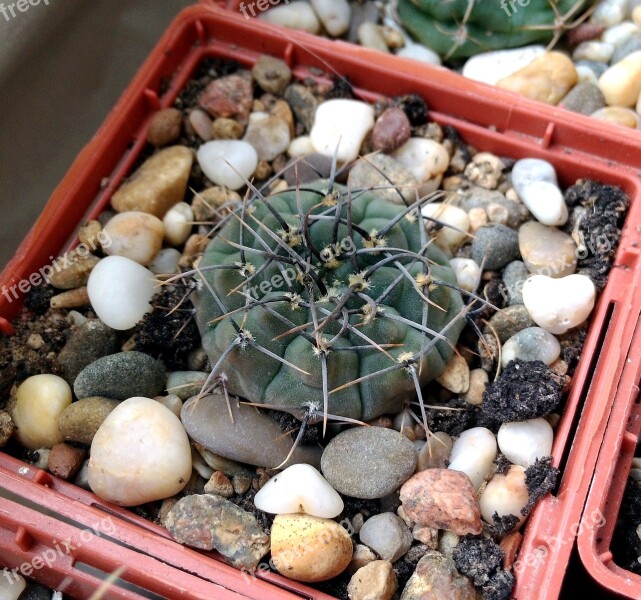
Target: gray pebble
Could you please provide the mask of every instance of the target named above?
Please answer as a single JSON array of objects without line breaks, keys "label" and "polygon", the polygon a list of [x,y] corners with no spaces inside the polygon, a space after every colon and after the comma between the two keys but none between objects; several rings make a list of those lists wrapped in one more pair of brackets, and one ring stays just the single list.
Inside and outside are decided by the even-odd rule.
[{"label": "gray pebble", "polygon": [[524,262],[517,260],[509,263],[505,268],[503,272],[503,280],[507,296],[507,300],[509,305],[523,304],[522,291],[523,284],[530,274]]},{"label": "gray pebble", "polygon": [[641,50],[641,38],[635,36],[628,39],[615,48],[610,64],[613,65],[619,62],[627,56],[632,53]]},{"label": "gray pebble", "polygon": [[604,97],[598,86],[589,82],[582,82],[573,87],[566,96],[562,100],[560,104],[568,110],[582,114],[589,115],[598,110],[606,105]]},{"label": "gray pebble", "polygon": [[301,123],[307,132],[311,131],[318,101],[309,89],[303,85],[295,83],[288,86],[285,91],[283,97],[289,104],[295,116],[297,121]]},{"label": "gray pebble", "polygon": [[505,225],[499,224],[490,224],[480,228],[476,231],[471,250],[473,260],[478,264],[483,266],[485,270],[494,270],[499,269],[519,256],[518,234],[515,230]]},{"label": "gray pebble", "polygon": [[530,317],[529,313],[524,305],[513,305],[496,312],[491,318],[488,324],[484,329],[484,333],[488,333],[493,337],[492,328],[502,344],[508,339],[523,329],[534,326],[535,324]]},{"label": "gray pebble", "polygon": [[576,62],[576,66],[579,67],[581,66],[589,68],[594,74],[597,79],[607,70],[608,66],[607,64],[595,61],[585,60],[581,60]]},{"label": "gray pebble", "polygon": [[[353,190],[377,188],[376,194],[395,204],[411,204],[416,201],[416,190],[418,186],[418,182],[412,174],[400,163],[386,154],[376,154],[364,159],[359,159],[349,172],[348,181],[348,187]],[[394,185],[399,186],[395,189]]]},{"label": "gray pebble", "polygon": [[386,512],[374,516],[367,520],[360,529],[359,535],[361,542],[369,547],[373,550],[384,560],[392,562],[396,561],[406,554],[413,542],[413,537],[411,532],[407,526],[396,514],[390,512]]},{"label": "gray pebble", "polygon": [[325,179],[330,176],[332,163],[332,158],[317,153],[313,153],[302,158],[293,158],[288,162],[282,175],[289,185],[293,187],[297,185],[309,183],[321,179]]},{"label": "gray pebble", "polygon": [[208,374],[200,371],[176,371],[168,374],[166,384],[166,388],[168,393],[176,395],[182,400],[186,400],[198,394],[201,390],[204,383],[206,382]]},{"label": "gray pebble", "polygon": [[521,211],[522,205],[513,201],[509,200],[500,192],[496,190],[488,190],[478,186],[470,186],[469,188],[459,191],[453,200],[453,204],[461,207],[467,212],[474,208],[482,208],[487,210],[491,204],[497,204],[505,208],[508,212],[508,216],[507,225],[513,228],[517,228],[524,217]]},{"label": "gray pebble", "polygon": [[284,61],[268,55],[261,55],[252,69],[252,75],[256,81],[264,91],[274,94],[280,94],[290,82],[292,75],[291,70]]}]

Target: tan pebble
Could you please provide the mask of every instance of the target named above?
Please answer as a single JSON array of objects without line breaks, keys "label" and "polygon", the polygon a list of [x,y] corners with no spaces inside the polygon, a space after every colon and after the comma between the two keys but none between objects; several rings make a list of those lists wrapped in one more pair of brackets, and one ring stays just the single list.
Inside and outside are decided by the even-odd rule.
[{"label": "tan pebble", "polygon": [[204,490],[207,493],[216,494],[223,497],[228,498],[234,495],[234,491],[232,483],[226,475],[220,471],[215,471],[205,485]]},{"label": "tan pebble", "polygon": [[489,375],[485,370],[478,368],[470,371],[470,385],[468,391],[460,397],[466,402],[473,405],[480,405],[483,401],[483,395],[486,386],[489,381]]},{"label": "tan pebble", "polygon": [[498,185],[502,177],[505,166],[502,160],[489,152],[481,152],[474,156],[473,160],[465,167],[464,175],[468,180],[477,185],[486,189],[495,189]]},{"label": "tan pebble", "polygon": [[627,128],[636,129],[638,124],[638,115],[631,109],[615,106],[608,106],[600,109],[591,114],[591,117],[610,123],[620,125]]},{"label": "tan pebble", "polygon": [[456,394],[464,393],[469,389],[470,379],[469,380],[470,371],[465,359],[459,355],[455,354],[446,366],[445,370],[435,380],[448,390]]},{"label": "tan pebble", "polygon": [[203,110],[197,108],[190,112],[188,119],[190,125],[198,136],[204,141],[210,141],[212,138],[212,127],[213,123],[209,115]]},{"label": "tan pebble", "polygon": [[641,5],[639,5],[634,8],[631,15],[633,22],[639,27],[641,27]]},{"label": "tan pebble", "polygon": [[212,127],[212,139],[217,140],[228,140],[226,139],[236,140],[242,137],[245,127],[237,121],[227,118],[219,118],[214,120]]},{"label": "tan pebble", "polygon": [[515,73],[498,81],[496,85],[501,88],[544,103],[555,105],[563,98],[578,81],[578,76],[572,60],[564,54],[557,52],[549,52],[536,59],[526,66]]},{"label": "tan pebble", "polygon": [[286,180],[282,179],[278,179],[273,181],[269,188],[271,194],[276,194],[289,189],[289,185]]},{"label": "tan pebble", "polygon": [[622,60],[608,68],[601,76],[598,81],[598,86],[604,96],[606,103],[610,106],[630,107],[634,106],[641,92],[641,51],[637,51],[628,55]]},{"label": "tan pebble", "polygon": [[255,176],[257,180],[264,180],[268,178],[272,173],[272,168],[268,161],[264,160],[260,160],[254,172],[254,176]]},{"label": "tan pebble", "polygon": [[182,114],[178,109],[172,108],[167,108],[157,112],[152,118],[147,133],[147,139],[149,143],[157,147],[164,147],[176,141],[179,137],[181,132],[182,118]]},{"label": "tan pebble", "polygon": [[34,333],[28,336],[27,345],[34,350],[38,350],[44,346],[44,341],[42,337],[39,333]]},{"label": "tan pebble", "polygon": [[252,112],[264,112],[265,110],[265,106],[263,102],[257,99],[256,98],[253,102],[252,107]]},{"label": "tan pebble", "polygon": [[381,416],[369,421],[368,420],[368,425],[386,428],[393,428],[393,421],[390,417],[386,416]]},{"label": "tan pebble", "polygon": [[420,451],[418,456],[417,471],[421,471],[432,468],[444,468],[448,465],[453,443],[451,436],[444,432],[436,432],[428,437],[426,443]]},{"label": "tan pebble", "polygon": [[204,222],[211,221],[216,215],[219,208],[225,205],[229,205],[234,202],[240,202],[241,198],[239,194],[222,186],[213,186],[195,194],[191,205],[196,222]]},{"label": "tan pebble", "polygon": [[476,600],[477,596],[476,591],[470,579],[458,573],[454,561],[438,552],[430,550],[418,561],[415,571],[408,581],[399,600]]},{"label": "tan pebble", "polygon": [[352,541],[346,530],[335,521],[301,514],[276,515],[271,528],[271,549],[272,559],[277,570],[283,575],[294,580],[304,582],[315,582],[328,580],[341,574],[348,566],[352,558],[353,550]]},{"label": "tan pebble", "polygon": [[495,203],[490,203],[487,208],[487,215],[491,223],[507,224],[509,219],[509,212],[505,206]]},{"label": "tan pebble", "polygon": [[441,186],[444,191],[449,192],[457,192],[460,188],[464,181],[464,178],[460,175],[453,175],[443,178]]},{"label": "tan pebble", "polygon": [[79,229],[78,234],[78,240],[92,251],[99,248],[101,243],[101,238],[100,233],[102,230],[102,226],[100,222],[96,220],[91,220],[82,225]]},{"label": "tan pebble", "polygon": [[384,40],[386,45],[389,49],[394,50],[402,48],[406,45],[402,34],[396,29],[386,25],[382,25],[384,26],[379,26],[379,31],[381,35]]},{"label": "tan pebble", "polygon": [[509,187],[505,192],[505,196],[507,200],[509,200],[518,204],[521,204],[521,201],[516,191],[513,187]]},{"label": "tan pebble", "polygon": [[109,414],[118,406],[119,402],[115,400],[98,396],[83,398],[69,405],[60,415],[58,421],[58,429],[64,440],[90,445],[96,433]]},{"label": "tan pebble", "polygon": [[232,483],[233,489],[236,494],[241,495],[247,492],[251,485],[251,478],[247,475],[237,474],[232,476]]},{"label": "tan pebble", "polygon": [[170,512],[178,502],[180,498],[174,497],[163,500],[160,507],[158,514],[158,520],[162,525],[166,527],[165,522]]},{"label": "tan pebble", "polygon": [[50,300],[50,304],[51,308],[59,309],[63,308],[67,309],[72,308],[79,308],[89,306],[91,304],[86,285],[73,290],[69,290],[60,294],[53,296]]},{"label": "tan pebble", "polygon": [[488,224],[488,217],[487,213],[485,209],[481,207],[476,207],[468,210],[468,215],[470,223],[470,232],[473,233],[482,227]]},{"label": "tan pebble", "polygon": [[10,413],[6,411],[0,411],[0,448],[5,446],[11,438],[15,430],[15,426],[12,418]]},{"label": "tan pebble", "polygon": [[415,525],[412,531],[413,538],[429,547],[431,549],[436,550],[438,547],[438,529],[433,527],[428,527],[419,525]]},{"label": "tan pebble", "polygon": [[275,103],[270,112],[271,115],[279,118],[285,122],[288,126],[291,140],[295,138],[295,124],[292,111],[289,105],[286,101],[279,99]]},{"label": "tan pebble", "polygon": [[82,252],[78,249],[67,253],[53,263],[53,272],[49,277],[50,283],[55,287],[61,289],[72,289],[86,285],[92,270],[98,264],[99,260],[96,256]]},{"label": "tan pebble", "polygon": [[352,576],[348,586],[348,595],[350,600],[391,600],[393,597],[398,587],[397,577],[391,562],[383,560],[377,560],[371,562],[360,569]]},{"label": "tan pebble", "polygon": [[486,522],[491,523],[495,511],[500,517],[512,514],[519,517],[519,525],[526,519],[521,512],[528,502],[528,492],[525,479],[525,469],[520,465],[512,465],[506,474],[496,474],[487,484],[480,497],[480,507],[482,516]]},{"label": "tan pebble", "polygon": [[123,256],[145,266],[152,261],[162,246],[165,229],[162,221],[158,218],[145,212],[137,211],[129,211],[114,216],[105,224],[104,233],[109,236],[111,242],[104,252],[111,256]]},{"label": "tan pebble", "polygon": [[515,562],[523,537],[521,533],[516,531],[509,534],[500,541],[499,546],[503,554],[503,570],[510,570]]},{"label": "tan pebble", "polygon": [[49,455],[48,468],[51,473],[56,476],[66,480],[71,479],[78,473],[86,455],[85,450],[79,449],[64,443],[60,443],[53,446]]},{"label": "tan pebble", "polygon": [[354,549],[352,558],[346,570],[349,573],[354,573],[366,565],[378,559],[377,558],[376,554],[367,546],[363,544],[356,544]]},{"label": "tan pebble", "polygon": [[206,236],[198,234],[192,234],[186,241],[183,253],[183,257],[193,257],[199,253],[203,252],[209,241],[210,240]]},{"label": "tan pebble", "polygon": [[577,265],[576,256],[577,247],[572,237],[556,228],[543,225],[534,221],[530,221],[522,225],[519,229],[518,236],[519,248],[524,262],[530,273],[546,275],[555,278],[561,278],[574,273]]},{"label": "tan pebble", "polygon": [[550,365],[550,369],[559,375],[563,376],[567,374],[569,366],[565,361],[559,358]]}]

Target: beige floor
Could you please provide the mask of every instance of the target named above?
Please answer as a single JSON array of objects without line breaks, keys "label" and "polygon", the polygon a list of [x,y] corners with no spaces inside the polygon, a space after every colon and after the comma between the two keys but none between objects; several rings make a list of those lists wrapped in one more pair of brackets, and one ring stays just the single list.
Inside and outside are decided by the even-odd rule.
[{"label": "beige floor", "polygon": [[185,0],[45,0],[32,3],[23,14],[14,9],[15,17],[5,8],[15,2],[4,0],[6,18],[0,11],[0,268],[10,258],[76,155],[97,129],[166,26],[180,9],[196,2]]}]

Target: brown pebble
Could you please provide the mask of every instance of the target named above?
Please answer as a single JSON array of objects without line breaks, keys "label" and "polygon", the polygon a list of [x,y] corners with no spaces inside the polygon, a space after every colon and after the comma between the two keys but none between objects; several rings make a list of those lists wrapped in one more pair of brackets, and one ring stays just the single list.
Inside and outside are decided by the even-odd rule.
[{"label": "brown pebble", "polygon": [[368,420],[368,425],[373,426],[381,427],[389,429],[393,427],[393,421],[391,417],[385,416],[381,416],[369,421]]},{"label": "brown pebble", "polygon": [[232,483],[233,489],[236,494],[241,495],[247,492],[252,484],[252,480],[250,476],[240,474],[232,476]]},{"label": "brown pebble", "polygon": [[205,485],[204,490],[207,493],[212,493],[223,497],[228,498],[234,495],[234,491],[232,483],[224,473],[220,471],[215,471],[209,480]]},{"label": "brown pebble", "polygon": [[77,288],[86,285],[92,270],[100,260],[97,257],[85,252],[80,252],[73,250],[53,262],[53,272],[49,278],[51,285],[57,288],[67,290]]},{"label": "brown pebble", "polygon": [[392,107],[385,110],[376,121],[371,138],[372,147],[374,151],[391,152],[404,144],[411,137],[411,126],[408,117],[402,109],[397,107]]},{"label": "brown pebble", "polygon": [[512,567],[521,544],[523,536],[520,532],[514,531],[506,536],[500,541],[499,546],[503,554],[503,569],[508,570]]},{"label": "brown pebble", "polygon": [[295,137],[295,130],[294,117],[291,109],[288,103],[281,99],[278,99],[275,103],[270,112],[271,115],[279,118],[285,122],[288,126],[291,140]]},{"label": "brown pebble", "polygon": [[172,108],[166,108],[156,113],[152,119],[147,132],[147,141],[155,147],[164,147],[176,141],[180,137],[182,122],[182,114],[178,109]]},{"label": "brown pebble", "polygon": [[581,43],[599,38],[605,30],[604,26],[598,23],[590,22],[585,22],[578,26],[569,30],[566,37],[566,41],[571,48]]},{"label": "brown pebble", "polygon": [[12,436],[15,429],[15,425],[9,412],[4,411],[0,411],[0,448],[6,445]]},{"label": "brown pebble", "polygon": [[67,291],[52,297],[50,303],[51,308],[59,309],[62,308],[78,308],[90,306],[90,300],[88,294],[87,287],[83,286],[72,290]]},{"label": "brown pebble", "polygon": [[213,122],[212,127],[211,138],[215,140],[235,140],[241,138],[245,129],[243,125],[237,121],[227,118],[218,118]]},{"label": "brown pebble", "polygon": [[260,160],[258,163],[256,168],[254,172],[256,179],[261,181],[267,179],[272,173],[272,168],[268,161],[264,160]]},{"label": "brown pebble", "polygon": [[246,123],[253,104],[253,96],[252,83],[249,78],[234,74],[214,80],[204,90],[199,99],[199,105],[212,116],[225,118],[236,117],[240,123]]},{"label": "brown pebble", "polygon": [[100,222],[96,220],[91,220],[81,226],[78,232],[78,240],[92,251],[100,248],[100,240],[99,235],[102,229],[102,226]]},{"label": "brown pebble", "polygon": [[77,474],[81,467],[86,454],[85,450],[73,447],[65,443],[61,443],[53,446],[49,455],[48,468],[52,474],[65,480],[73,478]]},{"label": "brown pebble", "polygon": [[233,202],[241,202],[241,197],[237,192],[229,190],[222,186],[213,186],[195,194],[191,205],[196,222],[204,222],[211,221],[217,214],[217,210],[224,205]]}]

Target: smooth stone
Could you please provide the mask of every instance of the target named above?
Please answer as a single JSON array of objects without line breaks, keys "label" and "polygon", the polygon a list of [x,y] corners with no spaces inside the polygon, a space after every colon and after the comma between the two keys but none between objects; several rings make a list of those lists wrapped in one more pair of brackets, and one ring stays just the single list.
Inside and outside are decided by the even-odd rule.
[{"label": "smooth stone", "polygon": [[233,566],[244,571],[254,571],[261,559],[269,550],[270,540],[259,524],[255,516],[222,497],[214,494],[193,494],[181,498],[172,508],[166,516],[164,524],[174,539],[179,543],[205,550],[217,550]]},{"label": "smooth stone", "polygon": [[231,207],[240,202],[241,198],[239,194],[222,186],[213,186],[201,191],[195,193],[191,205],[196,220],[200,222],[207,222],[215,219],[219,210],[224,207]]},{"label": "smooth stone", "polygon": [[[232,122],[237,121],[240,126],[246,124],[253,104],[253,88],[251,79],[246,76],[247,72],[240,71],[239,73],[216,78],[204,88],[198,100],[200,106],[204,109],[213,117],[230,120],[225,125],[233,127]],[[216,120],[212,128],[212,136],[216,138],[218,132],[214,131]]]},{"label": "smooth stone", "polygon": [[213,134],[213,123],[211,117],[203,109],[196,108],[189,113],[188,122],[191,127],[198,136],[204,141],[211,141]]},{"label": "smooth stone", "polygon": [[327,179],[331,173],[332,161],[331,157],[325,156],[317,153],[313,153],[300,158],[290,160],[287,164],[282,174],[288,185],[293,187],[319,180],[320,179]]},{"label": "smooth stone", "polygon": [[[18,600],[22,597],[24,597],[25,588],[27,587],[27,582],[21,575],[16,572],[5,569],[0,578],[0,600]],[[25,563],[29,566],[33,567],[32,563]]]},{"label": "smooth stone", "polygon": [[596,293],[594,284],[586,275],[574,274],[563,278],[555,279],[542,275],[532,275],[525,283],[523,287],[523,298],[525,307],[535,323],[552,334],[562,334],[584,322],[590,314],[594,306]]},{"label": "smooth stone", "polygon": [[328,580],[341,574],[348,566],[352,558],[353,550],[352,541],[346,530],[339,524],[332,520],[298,514],[296,515],[277,515],[273,522],[271,530],[271,553],[274,566],[284,576],[297,581],[306,582],[315,582]]},{"label": "smooth stone", "polygon": [[496,83],[496,87],[519,94],[528,98],[549,104],[556,105],[577,82],[577,74],[572,60],[560,52],[549,52],[533,60],[533,61],[528,65],[509,76],[501,79]]},{"label": "smooth stone", "polygon": [[476,427],[463,431],[455,441],[451,451],[449,469],[466,473],[474,486],[478,490],[490,471],[497,452],[497,445],[495,436],[491,431],[483,427]]},{"label": "smooth stone", "polygon": [[374,109],[368,104],[361,101],[345,99],[333,99],[321,103],[317,107],[310,135],[313,147],[317,152],[330,157],[336,156],[338,162],[348,162],[358,157],[360,148],[365,137],[374,126]]},{"label": "smooth stone", "polygon": [[[396,490],[414,473],[417,462],[417,451],[413,444],[406,437],[395,431],[379,427],[359,427],[343,431],[330,441],[323,453],[321,461],[321,471],[332,487],[340,493],[357,498],[366,499],[382,498]],[[346,456],[350,457],[349,461],[344,460]]]},{"label": "smooth stone", "polygon": [[372,549],[384,560],[395,562],[405,555],[411,546],[413,541],[412,533],[405,523],[395,514],[390,512],[385,512],[373,516],[365,521],[359,532],[360,541]]},{"label": "smooth stone", "polygon": [[357,34],[357,40],[360,45],[366,48],[377,50],[381,52],[389,53],[390,51],[381,32],[375,22],[364,22],[358,27]]},{"label": "smooth stone", "polygon": [[411,135],[411,126],[408,118],[404,111],[398,107],[391,107],[386,109],[378,118],[375,123],[372,133],[371,141],[373,150],[387,153],[392,152],[408,141]]},{"label": "smooth stone", "polygon": [[399,600],[438,600],[442,599],[463,600],[477,600],[477,594],[471,580],[459,573],[453,560],[439,552],[428,550],[417,564],[414,572],[409,579]]},{"label": "smooth stone", "polygon": [[587,60],[604,63],[608,63],[612,57],[615,49],[614,44],[606,42],[592,40],[590,41],[582,42],[575,48],[572,54],[573,61]]},{"label": "smooth stone", "polygon": [[462,209],[451,204],[434,202],[425,204],[421,209],[421,213],[427,226],[433,223],[443,226],[437,232],[435,236],[436,243],[441,247],[454,251],[463,243],[463,241],[469,238],[468,233],[470,225],[468,214]]},{"label": "smooth stone", "polygon": [[426,47],[420,44],[410,43],[406,43],[405,46],[396,52],[396,56],[407,59],[411,59],[423,63],[437,66],[441,66],[442,62],[440,57],[437,53]]},{"label": "smooth stone", "polygon": [[192,471],[191,449],[188,437],[179,419],[168,409],[150,398],[134,397],[124,401],[110,413],[100,427],[93,439],[89,464],[88,478],[91,489],[102,499],[124,506],[135,506],[152,501],[167,498],[180,492],[190,479]]},{"label": "smooth stone", "polygon": [[[300,136],[293,139],[288,147],[287,152],[288,156],[293,158],[304,157],[315,152],[311,142],[311,138],[308,136]],[[322,157],[327,159],[329,157]]]},{"label": "smooth stone", "polygon": [[169,393],[174,394],[182,400],[187,400],[193,396],[198,395],[207,379],[208,373],[200,371],[174,371],[167,374],[166,389]]},{"label": "smooth stone", "polygon": [[50,473],[56,477],[67,480],[73,480],[78,473],[86,456],[86,450],[75,447],[65,443],[60,443],[53,446],[49,454],[47,469]]},{"label": "smooth stone", "polygon": [[[305,132],[311,131],[314,121],[315,113],[319,102],[311,91],[305,86],[299,83],[289,84],[282,97],[288,104],[295,116],[298,123],[302,125]],[[293,4],[302,4],[299,1]],[[334,156],[332,152],[329,156]]]},{"label": "smooth stone", "polygon": [[[278,467],[287,457],[293,445],[293,439],[288,435],[284,435],[278,424],[267,415],[259,413],[255,408],[235,402],[230,402],[233,423],[230,417],[225,397],[221,394],[211,394],[201,398],[195,397],[185,402],[181,415],[182,422],[190,437],[211,452],[235,461],[270,468]],[[296,448],[287,464],[307,463],[318,467],[320,460],[320,448],[300,445]]]},{"label": "smooth stone", "polygon": [[348,187],[353,190],[375,189],[375,193],[379,196],[394,204],[408,205],[414,203],[417,198],[418,181],[403,165],[390,156],[380,153],[359,159],[350,170],[347,183]]},{"label": "smooth stone", "polygon": [[428,436],[428,439],[420,450],[418,456],[417,471],[420,471],[431,468],[443,468],[447,467],[453,443],[451,436],[444,432],[436,432]]},{"label": "smooth stone", "polygon": [[403,510],[409,519],[419,525],[452,531],[458,535],[479,534],[482,530],[479,505],[476,489],[466,474],[456,470],[432,468],[418,472],[402,486],[400,494]]},{"label": "smooth stone", "polygon": [[409,139],[401,146],[393,152],[392,156],[413,174],[416,179],[420,182],[425,182],[441,175],[446,171],[450,160],[447,150],[439,143],[433,140],[414,137]]},{"label": "smooth stone", "polygon": [[469,368],[465,358],[455,353],[446,365],[444,371],[435,379],[439,384],[455,394],[465,393],[469,387]]},{"label": "smooth stone", "polygon": [[624,59],[610,67],[598,80],[598,85],[604,96],[606,103],[610,106],[614,106],[631,107],[635,105],[641,91],[641,51],[637,51],[628,55]]},{"label": "smooth stone", "polygon": [[556,226],[564,225],[567,221],[568,217],[568,211],[562,191],[554,184],[544,181],[533,181],[527,187],[522,187],[519,192],[519,196],[523,203],[537,220],[543,225]]},{"label": "smooth stone", "polygon": [[184,199],[188,181],[193,161],[193,155],[191,150],[183,146],[172,146],[159,151],[144,162],[142,166],[122,184],[114,194],[111,201],[113,207],[117,212],[138,211],[148,213],[160,218],[173,206]]},{"label": "smooth stone", "polygon": [[291,69],[283,60],[270,56],[266,54],[262,54],[257,60],[252,69],[252,76],[258,84],[265,92],[273,94],[281,94],[290,82],[292,77]]},{"label": "smooth stone", "polygon": [[498,224],[489,224],[478,229],[472,242],[471,249],[471,255],[473,260],[487,270],[494,270],[499,269],[519,256],[518,237],[518,233],[506,225]]},{"label": "smooth stone", "polygon": [[[587,66],[575,63],[575,67],[577,72],[578,81],[577,85],[587,83],[595,85],[598,87],[598,76],[596,75],[594,70]],[[568,96],[571,94],[572,90],[569,91]],[[564,99],[559,105],[563,105]],[[607,65],[605,65],[607,69]]]},{"label": "smooth stone", "polygon": [[523,304],[509,306],[496,312],[490,319],[488,324],[484,329],[484,333],[494,332],[497,335],[501,344],[505,343],[505,341],[522,330],[535,325],[527,309]]},{"label": "smooth stone", "polygon": [[357,570],[351,578],[347,589],[349,600],[392,600],[398,587],[398,582],[397,577],[392,565],[389,561],[381,560],[375,560]]},{"label": "smooth stone", "polygon": [[179,246],[185,242],[190,235],[192,231],[194,216],[191,206],[185,202],[180,202],[170,209],[165,215],[163,220],[165,240],[172,246]]},{"label": "smooth stone", "polygon": [[589,115],[605,106],[605,99],[599,87],[593,83],[579,83],[563,98],[560,105],[568,110],[582,114]]},{"label": "smooth stone", "polygon": [[215,184],[227,187],[232,190],[237,190],[244,186],[254,172],[258,163],[258,156],[253,146],[246,141],[234,140],[214,140],[200,146],[197,153],[198,162],[205,175]]},{"label": "smooth stone", "polygon": [[[523,219],[523,207],[519,202],[512,200],[508,200],[505,195],[497,190],[489,190],[475,185],[471,185],[465,189],[458,189],[453,197],[453,203],[462,208],[469,213],[470,221],[474,217],[476,224],[476,230],[488,222],[488,211],[492,205],[499,205],[505,208],[508,213],[508,220],[506,224],[511,227],[516,229]],[[472,214],[473,209],[482,209],[482,216],[480,213]]]},{"label": "smooth stone", "polygon": [[271,161],[279,155],[286,151],[290,143],[290,136],[289,127],[287,123],[279,117],[271,116],[267,113],[259,112],[255,112],[250,115],[249,123],[243,140],[251,144],[255,151],[259,160]]},{"label": "smooth stone", "polygon": [[589,20],[594,23],[600,24],[606,27],[610,27],[622,22],[629,13],[629,4],[630,0],[606,0],[598,3]]},{"label": "smooth stone", "polygon": [[575,272],[577,264],[576,254],[577,248],[575,243],[571,236],[555,228],[530,221],[521,226],[518,233],[519,247],[524,262],[530,272],[534,274],[542,274],[555,278],[564,277]]},{"label": "smooth stone", "polygon": [[60,377],[50,374],[42,374],[29,377],[21,383],[16,392],[16,403],[11,415],[17,429],[15,434],[22,445],[31,450],[35,450],[39,448],[51,448],[55,445],[64,441],[58,427],[59,415],[72,403],[72,396],[71,389],[66,381]]},{"label": "smooth stone", "polygon": [[148,266],[149,270],[156,275],[165,274],[175,274],[178,270],[179,261],[182,255],[176,248],[165,248],[160,250],[156,256]]},{"label": "smooth stone", "polygon": [[151,308],[151,300],[156,290],[157,281],[153,273],[133,260],[118,256],[109,256],[101,260],[92,271],[87,284],[87,290],[92,307],[98,316],[107,326],[117,330],[126,330],[135,326]]},{"label": "smooth stone", "polygon": [[449,260],[450,265],[454,271],[459,287],[469,292],[476,292],[481,281],[482,271],[479,265],[474,260],[465,258],[454,258]]},{"label": "smooth stone", "polygon": [[547,182],[558,186],[558,183],[555,169],[553,165],[545,160],[532,158],[525,158],[515,162],[512,168],[511,175],[512,183],[516,192],[519,195],[534,182],[541,181]]},{"label": "smooth stone", "polygon": [[[346,571],[348,573],[354,573],[364,566],[378,559],[377,558],[376,554],[368,547],[363,544],[357,543],[354,547],[352,559]],[[351,523],[356,533],[358,533],[363,523],[363,516],[360,512],[351,519]]]},{"label": "smooth stone", "polygon": [[506,474],[495,474],[485,487],[480,498],[480,508],[483,519],[489,523],[493,522],[492,516],[497,513],[499,517],[514,515],[519,518],[519,524],[525,520],[525,516],[521,512],[527,504],[529,496],[526,483],[525,470],[521,465],[512,465]]},{"label": "smooth stone", "polygon": [[499,429],[497,436],[497,441],[501,452],[511,463],[520,465],[526,469],[535,463],[537,459],[551,456],[553,441],[553,429],[546,419],[538,418],[530,420],[515,422],[503,423]]},{"label": "smooth stone", "polygon": [[545,47],[541,45],[532,45],[519,48],[486,52],[478,54],[468,59],[462,69],[462,75],[467,78],[489,84],[494,85],[500,80],[513,74],[529,64],[535,59],[545,54]]},{"label": "smooth stone", "polygon": [[601,108],[590,115],[591,117],[610,123],[633,129],[637,129],[639,126],[639,117],[637,113],[631,109],[615,106],[611,106],[609,107]]},{"label": "smooth stone", "polygon": [[461,395],[461,399],[470,404],[479,406],[483,401],[483,394],[489,381],[489,375],[484,369],[479,368],[470,370],[470,385],[468,391],[464,394]]},{"label": "smooth stone", "polygon": [[543,362],[547,365],[550,365],[560,357],[560,345],[557,339],[550,333],[539,327],[530,327],[522,330],[510,338],[503,344],[502,353],[502,366],[505,367],[509,362],[518,358],[525,361],[532,361],[539,360]]},{"label": "smooth stone", "polygon": [[289,467],[269,480],[258,492],[254,498],[254,505],[260,510],[274,514],[304,513],[312,516],[324,518],[333,518],[337,516],[343,511],[344,503],[340,496],[313,466],[305,464],[297,464]]},{"label": "smooth stone", "polygon": [[631,17],[634,23],[639,27],[641,27],[641,5],[638,5],[633,8],[631,15]]},{"label": "smooth stone", "polygon": [[166,396],[158,396],[154,398],[157,401],[170,410],[179,418],[182,409],[183,403],[181,399],[177,395],[170,394]]},{"label": "smooth stone", "polygon": [[90,445],[97,431],[107,417],[119,404],[118,400],[102,397],[87,397],[72,403],[60,414],[58,424],[60,433],[65,440]]},{"label": "smooth stone", "polygon": [[629,39],[625,41],[616,47],[612,57],[611,64],[616,64],[634,52],[641,50],[641,38],[637,36],[641,34],[641,30],[636,36]]},{"label": "smooth stone", "polygon": [[[77,249],[65,254],[64,258],[58,259],[52,263],[52,273],[48,278],[51,285],[58,289],[71,290],[86,285],[92,271],[99,262],[98,258],[91,254],[82,255],[77,252]],[[107,236],[105,246],[108,247],[110,241]],[[104,239],[104,233],[100,236]]]},{"label": "smooth stone", "polygon": [[164,147],[174,142],[179,138],[182,126],[183,117],[181,111],[175,108],[166,108],[155,113],[151,120],[147,133],[147,141],[151,144],[157,147]]},{"label": "smooth stone", "polygon": [[507,294],[508,305],[512,305],[523,304],[522,293],[522,288],[525,280],[529,277],[530,273],[524,262],[518,260],[510,262],[504,269],[503,274],[503,280]]},{"label": "smooth stone", "polygon": [[138,211],[128,211],[114,216],[106,224],[103,231],[110,237],[111,242],[105,249],[105,253],[111,256],[123,256],[145,266],[151,262],[161,248],[165,231],[163,223],[160,219],[150,214]]},{"label": "smooth stone", "polygon": [[220,117],[215,119],[212,124],[210,140],[239,140],[242,136],[245,129],[245,123],[249,116],[248,114],[243,116],[243,121],[242,123],[231,118]]},{"label": "smooth stone", "polygon": [[575,64],[577,71],[582,68],[586,68],[590,70],[594,75],[594,83],[597,83],[598,79],[608,68],[607,64],[594,61],[580,60]]},{"label": "smooth stone", "polygon": [[344,34],[349,29],[351,14],[351,8],[347,0],[310,0],[312,7],[328,34],[333,37],[338,37]]}]

